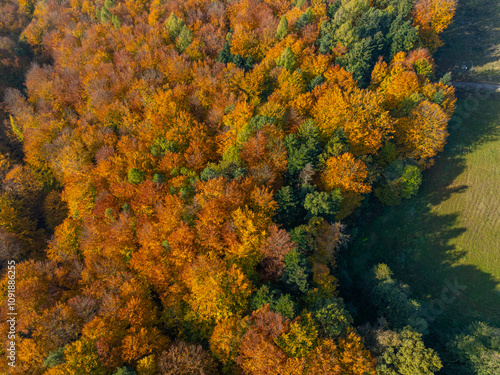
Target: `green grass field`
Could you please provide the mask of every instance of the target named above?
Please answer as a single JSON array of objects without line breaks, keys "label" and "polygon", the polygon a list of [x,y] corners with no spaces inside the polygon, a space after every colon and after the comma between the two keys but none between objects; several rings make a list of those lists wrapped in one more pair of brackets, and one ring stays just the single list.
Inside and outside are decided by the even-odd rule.
[{"label": "green grass field", "polygon": [[460,65],[464,63],[470,67],[471,62],[474,67],[474,71],[455,71],[463,73],[461,79],[471,80],[500,82],[500,2],[490,0],[458,0],[458,6],[453,23],[441,36],[445,44],[436,55],[436,60],[441,70],[445,71],[453,68],[456,64]]},{"label": "green grass field", "polygon": [[[381,262],[387,263],[395,273],[395,277],[409,285],[415,298],[434,304],[435,312],[434,328],[449,329],[456,325],[460,326],[472,320],[483,320],[496,325],[500,324],[500,95],[491,93],[482,95],[461,93],[459,97],[457,112],[450,125],[450,137],[443,153],[436,158],[435,165],[425,172],[422,186],[417,196],[396,207],[387,207],[362,229],[350,246],[350,256],[354,261],[353,268],[361,270]],[[442,293],[450,283],[466,286],[457,299],[443,297]]]}]

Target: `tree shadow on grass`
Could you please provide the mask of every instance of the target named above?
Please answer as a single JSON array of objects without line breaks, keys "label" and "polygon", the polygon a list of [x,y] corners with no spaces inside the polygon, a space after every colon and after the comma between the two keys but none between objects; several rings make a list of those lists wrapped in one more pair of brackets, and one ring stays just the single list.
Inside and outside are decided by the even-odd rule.
[{"label": "tree shadow on grass", "polygon": [[453,23],[441,35],[444,45],[436,54],[436,60],[442,69],[450,69],[457,63],[472,63],[475,65],[481,65],[500,60],[498,46],[500,39],[500,30],[498,26],[500,22],[499,2],[488,0],[459,0]]},{"label": "tree shadow on grass", "polygon": [[[424,173],[422,188],[417,196],[396,207],[387,207],[370,222],[360,228],[358,235],[354,237],[345,255],[347,270],[352,280],[362,280],[370,269],[378,263],[386,263],[394,273],[394,278],[409,285],[413,297],[422,302],[433,340],[438,347],[444,343],[450,333],[466,326],[470,321],[481,320],[500,327],[500,303],[499,282],[490,274],[473,265],[460,264],[467,252],[455,246],[453,240],[462,235],[467,235],[467,228],[460,225],[460,218],[467,213],[459,212],[443,214],[433,210],[435,206],[467,191],[469,186],[456,184],[456,178],[466,170],[465,156],[481,145],[499,139],[499,126],[495,121],[500,114],[497,95],[482,98],[468,116],[464,116],[465,110],[450,123],[450,137],[443,153],[436,158],[435,165]],[[375,311],[366,311],[366,291],[362,291],[363,283],[354,281],[354,288],[341,291],[353,298],[360,310],[360,321],[376,319]],[[459,106],[464,106],[471,97],[469,93],[461,93]]]}]

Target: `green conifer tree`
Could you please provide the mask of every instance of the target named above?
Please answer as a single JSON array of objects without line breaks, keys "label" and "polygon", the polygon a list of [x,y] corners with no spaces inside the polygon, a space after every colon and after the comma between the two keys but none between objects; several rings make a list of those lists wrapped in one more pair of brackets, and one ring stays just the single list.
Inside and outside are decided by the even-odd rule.
[{"label": "green conifer tree", "polygon": [[184,25],[181,30],[177,39],[176,45],[178,49],[181,53],[191,44],[192,40],[192,33],[190,29],[185,25]]},{"label": "green conifer tree", "polygon": [[113,20],[114,15],[113,17],[109,9],[111,8],[115,5],[116,1],[117,0],[106,0],[104,4],[104,6],[99,12],[99,9],[96,10],[96,14],[101,23],[106,23]]},{"label": "green conifer tree", "polygon": [[108,10],[109,9],[115,5],[116,1],[117,0],[105,0],[105,6]]},{"label": "green conifer tree", "polygon": [[222,48],[217,57],[217,61],[228,64],[226,63],[232,62],[233,58],[233,57],[231,54],[230,48],[230,44],[227,40],[224,44],[223,48]]},{"label": "green conifer tree", "polygon": [[131,168],[128,173],[128,182],[134,184],[138,184],[145,180],[145,173],[142,171],[136,168]]},{"label": "green conifer tree", "polygon": [[313,14],[311,9],[310,7],[301,15],[296,24],[296,28],[300,29],[301,28],[312,22],[313,18]]},{"label": "green conifer tree", "polygon": [[285,37],[288,32],[288,22],[285,16],[282,16],[276,32],[276,37],[280,40],[281,40]]},{"label": "green conifer tree", "polygon": [[295,56],[293,52],[290,48],[291,47],[286,47],[279,58],[276,60],[277,65],[281,66],[291,71],[293,71],[295,68],[296,63]]},{"label": "green conifer tree", "polygon": [[119,29],[121,26],[121,22],[117,16],[113,14],[111,19],[113,24],[115,28],[115,29]]},{"label": "green conifer tree", "polygon": [[180,19],[172,12],[166,22],[166,28],[170,31],[170,35],[172,39],[175,39],[180,34],[182,29],[185,25],[184,20]]},{"label": "green conifer tree", "polygon": [[297,0],[295,6],[299,8],[302,8],[306,2],[306,0]]},{"label": "green conifer tree", "polygon": [[109,8],[104,7],[101,9],[100,16],[101,23],[105,23],[109,22],[111,18],[111,14],[108,9]]}]

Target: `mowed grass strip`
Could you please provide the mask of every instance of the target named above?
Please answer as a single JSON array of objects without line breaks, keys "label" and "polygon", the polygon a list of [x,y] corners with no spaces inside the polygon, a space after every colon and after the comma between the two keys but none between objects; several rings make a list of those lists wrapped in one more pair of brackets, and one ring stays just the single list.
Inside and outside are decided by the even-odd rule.
[{"label": "mowed grass strip", "polygon": [[[461,121],[454,119],[451,124],[451,134],[443,157],[439,158],[436,166],[426,173],[422,196],[430,196],[443,187],[453,193],[431,207],[431,211],[438,215],[457,215],[455,226],[466,230],[450,240],[450,244],[458,255],[456,264],[466,264],[475,265],[482,270],[489,273],[499,281],[498,289],[500,292],[500,97],[496,96],[482,102],[470,95],[460,98],[457,115],[464,114],[469,116]],[[476,108],[475,112],[470,110]]]}]

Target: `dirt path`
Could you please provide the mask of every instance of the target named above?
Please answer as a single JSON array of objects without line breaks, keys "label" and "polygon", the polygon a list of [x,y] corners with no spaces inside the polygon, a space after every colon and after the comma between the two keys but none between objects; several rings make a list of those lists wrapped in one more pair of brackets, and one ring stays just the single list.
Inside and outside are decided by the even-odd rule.
[{"label": "dirt path", "polygon": [[492,91],[500,92],[500,84],[496,83],[488,83],[466,82],[460,82],[456,81],[458,82],[452,82],[452,85],[457,88],[474,88],[479,90],[481,89],[485,90]]}]

